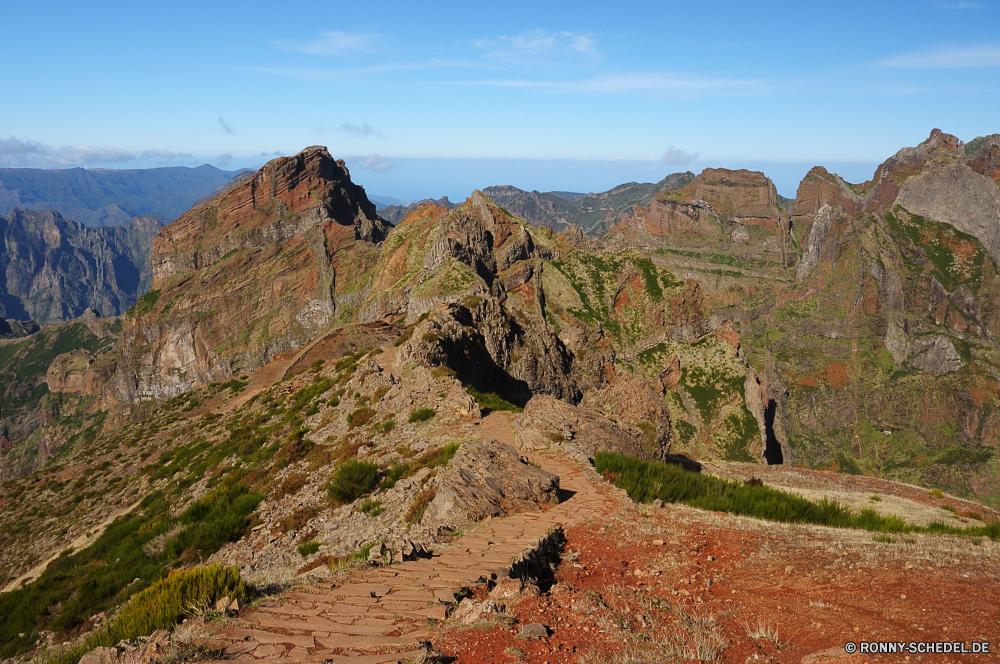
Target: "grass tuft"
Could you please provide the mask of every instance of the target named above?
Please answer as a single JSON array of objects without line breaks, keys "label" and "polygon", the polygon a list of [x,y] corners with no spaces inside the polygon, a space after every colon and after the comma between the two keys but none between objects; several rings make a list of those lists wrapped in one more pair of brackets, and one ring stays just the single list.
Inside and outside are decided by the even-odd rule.
[{"label": "grass tuft", "polygon": [[416,423],[428,421],[435,416],[435,410],[428,408],[420,408],[414,410],[409,414],[408,421],[410,423]]}]

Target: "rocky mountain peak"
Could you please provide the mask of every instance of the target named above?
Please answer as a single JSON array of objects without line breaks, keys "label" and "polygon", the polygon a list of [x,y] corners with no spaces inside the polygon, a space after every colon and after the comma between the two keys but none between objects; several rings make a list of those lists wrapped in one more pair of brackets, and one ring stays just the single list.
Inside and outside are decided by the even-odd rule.
[{"label": "rocky mountain peak", "polygon": [[188,211],[162,231],[154,243],[152,256],[153,288],[131,313],[120,344],[123,353],[132,353],[142,359],[117,376],[119,393],[124,403],[175,396],[202,384],[261,368],[276,354],[297,348],[340,317],[345,320],[370,286],[366,271],[377,258],[379,246],[391,226],[377,215],[363,188],[353,183],[343,160],[335,160],[324,146],[312,146],[293,156],[275,159],[214,198]]},{"label": "rocky mountain peak", "polygon": [[[164,229],[153,244],[153,268],[156,285],[169,276],[202,264],[190,252],[205,253],[210,259],[222,246],[228,251],[237,245],[254,244],[301,234],[308,228],[334,223],[352,227],[356,239],[372,243],[383,241],[390,225],[381,219],[362,188],[351,181],[349,172],[343,160],[335,160],[324,146],[312,146],[291,157],[281,157],[270,161],[256,173],[214,198],[192,209]],[[163,259],[168,255],[175,255],[168,260]]]}]

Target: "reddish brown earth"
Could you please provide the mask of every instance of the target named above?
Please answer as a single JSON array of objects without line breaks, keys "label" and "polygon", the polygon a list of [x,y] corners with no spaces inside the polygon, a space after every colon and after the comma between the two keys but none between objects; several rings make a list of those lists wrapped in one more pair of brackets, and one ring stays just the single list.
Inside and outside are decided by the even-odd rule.
[{"label": "reddish brown earth", "polygon": [[[876,544],[868,533],[804,526],[785,526],[672,506],[662,509],[631,507],[568,530],[566,550],[552,589],[538,597],[523,597],[508,604],[509,618],[471,627],[446,627],[433,639],[434,647],[461,663],[698,661],[697,642],[715,643],[715,661],[728,663],[763,662],[976,662],[999,661],[1000,641],[996,607],[1000,604],[1000,546],[993,542],[969,543],[946,537],[916,536],[912,543]],[[843,644],[863,640],[887,641],[990,640],[990,655],[863,655],[847,656]],[[547,639],[518,639],[521,625],[540,622],[554,630]],[[747,631],[777,632],[776,638],[752,637]]]}]

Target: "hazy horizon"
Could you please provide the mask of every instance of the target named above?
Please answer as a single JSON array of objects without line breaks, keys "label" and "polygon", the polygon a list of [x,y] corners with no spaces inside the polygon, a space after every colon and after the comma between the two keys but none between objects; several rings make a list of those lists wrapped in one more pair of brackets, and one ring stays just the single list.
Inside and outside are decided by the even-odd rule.
[{"label": "hazy horizon", "polygon": [[777,1],[762,7],[736,2],[599,4],[514,2],[499,10],[471,5],[438,5],[433,11],[407,3],[309,3],[284,8],[259,2],[242,5],[240,11],[198,3],[93,8],[68,2],[24,3],[5,8],[5,18],[18,28],[0,43],[1,79],[10,100],[0,118],[0,166],[19,167],[212,165],[228,170],[259,166],[268,159],[320,143],[348,162],[355,178],[374,194],[405,198],[467,195],[471,188],[507,183],[527,189],[603,190],[625,181],[655,181],[672,172],[715,166],[764,170],[787,197],[811,165],[844,165],[847,180],[868,180],[874,167],[902,147],[917,145],[936,127],[967,140],[1000,130],[996,117],[1000,44],[992,27],[1000,16],[993,1],[845,2],[832,9]]}]

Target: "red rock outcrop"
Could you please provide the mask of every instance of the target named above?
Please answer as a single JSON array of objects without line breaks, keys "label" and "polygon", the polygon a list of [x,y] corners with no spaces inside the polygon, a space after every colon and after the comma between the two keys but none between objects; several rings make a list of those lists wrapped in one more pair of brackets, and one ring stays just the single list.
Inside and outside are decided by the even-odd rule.
[{"label": "red rock outcrop", "polygon": [[274,355],[297,347],[337,320],[349,320],[351,309],[360,305],[371,280],[366,278],[377,257],[377,244],[383,240],[389,226],[378,217],[362,188],[352,183],[343,161],[335,161],[324,147],[311,147],[294,156],[276,159],[214,199],[197,206],[162,231],[153,248],[154,289],[140,300],[127,319],[119,347],[121,361],[116,383],[120,398],[126,403],[171,397],[205,383],[252,371],[266,364]]},{"label": "red rock outcrop", "polygon": [[706,169],[679,191],[657,194],[652,204],[647,207],[636,205],[633,216],[637,229],[659,236],[695,236],[711,231],[716,217],[724,218],[745,225],[758,225],[777,231],[788,231],[790,214],[780,207],[775,186],[763,173],[745,170]]}]

